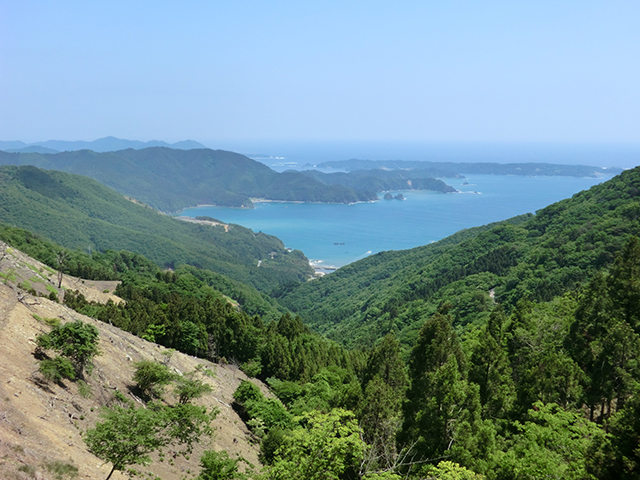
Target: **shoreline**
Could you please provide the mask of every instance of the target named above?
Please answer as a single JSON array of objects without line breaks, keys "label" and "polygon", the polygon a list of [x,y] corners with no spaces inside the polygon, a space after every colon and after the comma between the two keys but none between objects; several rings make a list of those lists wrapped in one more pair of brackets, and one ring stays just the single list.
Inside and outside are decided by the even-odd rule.
[{"label": "shoreline", "polygon": [[[312,278],[319,278],[340,268],[339,266],[328,265],[326,266],[320,265],[325,261],[321,260],[316,260],[308,259],[308,265],[314,271]],[[199,220],[194,217],[191,217],[182,215],[173,217],[179,220],[187,222],[212,226],[221,226],[225,229],[225,233],[229,231],[229,224],[207,220]],[[262,260],[258,260],[258,267],[261,267]],[[285,246],[285,249],[291,251],[291,248]]]},{"label": "shoreline", "polygon": [[337,266],[322,266],[323,260],[309,260],[309,265],[314,271],[313,278],[320,278],[341,268]]},{"label": "shoreline", "polygon": [[[367,203],[375,203],[381,200],[379,197],[377,200],[360,201],[348,203],[336,202],[311,202],[301,201],[279,200],[274,200],[258,198],[250,198],[251,203],[279,203],[302,204],[336,205],[351,205]],[[232,206],[212,204],[197,204],[199,205],[186,206],[178,211],[170,212],[166,212],[160,211],[160,213],[175,217],[181,216],[183,210],[205,207],[226,208],[244,210],[254,209],[256,207]]]},{"label": "shoreline", "polygon": [[213,226],[222,226],[225,230],[228,234],[229,228],[229,224],[223,222],[219,222],[208,220],[201,220],[188,216],[178,215],[173,217],[174,218],[185,222]]},{"label": "shoreline", "polygon": [[[289,200],[278,200],[248,197],[252,204],[259,203],[277,203],[300,204],[336,205],[352,205],[370,203],[375,203],[383,200],[383,198],[378,197],[376,200],[366,200],[347,203],[339,202],[320,202]],[[252,206],[233,206],[213,204],[199,204],[195,205],[187,206],[178,211],[172,212],[160,212],[175,217],[180,215],[183,211],[188,209],[206,207],[227,208],[243,210],[256,208]],[[444,192],[436,190],[422,189],[402,189],[386,190],[375,193],[378,195],[390,192],[409,192],[413,191],[428,192],[432,192],[438,194],[465,193],[456,189],[452,192]]]},{"label": "shoreline", "polygon": [[[303,201],[281,200],[275,200],[260,198],[249,198],[252,203],[279,203],[302,204],[309,204],[332,205],[352,205],[366,203],[374,203],[380,201],[379,198],[375,200],[360,201],[347,203],[339,202],[315,202]],[[233,206],[228,208],[234,208]]]}]

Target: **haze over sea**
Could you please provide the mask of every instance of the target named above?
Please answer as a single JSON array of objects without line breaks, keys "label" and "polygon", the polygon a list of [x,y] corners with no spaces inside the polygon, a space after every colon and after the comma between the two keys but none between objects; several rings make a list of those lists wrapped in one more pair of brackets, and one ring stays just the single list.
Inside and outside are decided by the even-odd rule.
[{"label": "haze over sea", "polygon": [[349,205],[333,204],[257,203],[255,209],[240,209],[217,207],[199,207],[183,210],[182,216],[209,216],[227,223],[233,223],[280,237],[287,247],[302,250],[312,262],[320,265],[339,267],[380,251],[406,249],[434,242],[465,228],[483,225],[540,209],[610,178],[540,177],[477,175],[462,179],[443,179],[462,193],[444,194],[421,191],[399,191],[392,194],[402,193],[406,200],[387,200]]}]

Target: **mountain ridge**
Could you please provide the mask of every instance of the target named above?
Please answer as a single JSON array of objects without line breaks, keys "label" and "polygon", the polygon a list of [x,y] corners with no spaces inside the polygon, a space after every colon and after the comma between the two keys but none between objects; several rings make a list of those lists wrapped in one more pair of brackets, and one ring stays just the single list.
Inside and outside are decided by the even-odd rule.
[{"label": "mountain ridge", "polygon": [[51,140],[27,143],[20,141],[0,141],[0,149],[12,153],[18,152],[33,153],[56,153],[64,151],[71,151],[88,149],[98,152],[104,152],[120,150],[129,148],[140,149],[155,146],[160,146],[185,150],[199,148],[207,148],[202,144],[192,140],[187,140],[176,142],[172,144],[163,141],[153,140],[146,142],[135,140],[122,139],[112,136],[108,136],[91,141],[75,141]]},{"label": "mountain ridge", "polygon": [[151,147],[138,150],[131,149],[100,153],[89,150],[82,150],[55,154],[13,153],[0,152],[0,165],[31,165],[41,168],[65,171],[90,177],[124,194],[165,212],[177,212],[187,207],[208,204],[249,208],[253,206],[250,198],[264,198],[277,201],[295,201],[341,203],[350,203],[378,199],[374,192],[359,192],[340,185],[328,185],[296,172],[277,173],[265,165],[233,152],[207,149],[177,150],[164,147]]}]

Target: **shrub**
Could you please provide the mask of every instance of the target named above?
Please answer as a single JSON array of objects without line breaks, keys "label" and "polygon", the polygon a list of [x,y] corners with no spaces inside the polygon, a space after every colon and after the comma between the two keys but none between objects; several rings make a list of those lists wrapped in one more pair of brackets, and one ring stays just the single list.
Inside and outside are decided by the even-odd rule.
[{"label": "shrub", "polygon": [[92,389],[90,385],[85,382],[81,380],[78,383],[78,391],[80,395],[84,398],[90,398],[92,395]]},{"label": "shrub", "polygon": [[135,363],[135,371],[133,380],[143,393],[152,398],[158,398],[162,396],[164,387],[174,379],[174,376],[166,365],[156,362],[148,360],[145,360]]},{"label": "shrub", "polygon": [[64,378],[72,380],[76,379],[76,373],[73,365],[69,359],[59,356],[58,356],[52,359],[47,359],[40,361],[39,370],[42,375],[49,380],[57,383],[62,381]]},{"label": "shrub", "polygon": [[250,360],[250,361],[243,363],[240,368],[248,377],[252,377],[254,378],[260,375],[262,368],[261,364],[259,360]]},{"label": "shrub", "polygon": [[273,427],[287,428],[291,428],[293,421],[293,417],[279,400],[272,398],[266,399],[259,388],[251,382],[243,380],[234,393],[234,398],[236,402],[240,407],[240,413],[248,418],[248,420],[257,419],[261,420],[266,432],[270,431]]},{"label": "shrub", "polygon": [[178,397],[179,403],[184,404],[191,402],[193,399],[201,397],[203,394],[211,392],[211,387],[199,380],[193,378],[193,373],[177,377],[174,392],[174,394]]},{"label": "shrub", "polygon": [[56,480],[62,480],[66,478],[73,478],[77,477],[78,473],[78,468],[71,462],[64,462],[57,460],[52,462],[48,462],[44,464],[45,468],[52,474]]},{"label": "shrub", "polygon": [[200,474],[196,480],[224,480],[247,479],[247,475],[238,472],[238,463],[245,460],[240,458],[236,459],[230,459],[226,451],[219,452],[211,451],[205,451],[200,461],[202,469]]},{"label": "shrub", "polygon": [[93,357],[101,353],[98,347],[99,333],[96,327],[90,324],[86,324],[78,320],[77,321],[68,323],[54,327],[50,333],[37,335],[36,342],[39,348],[56,350],[60,355],[70,360],[74,367],[77,376],[81,377],[84,370],[91,371]]}]

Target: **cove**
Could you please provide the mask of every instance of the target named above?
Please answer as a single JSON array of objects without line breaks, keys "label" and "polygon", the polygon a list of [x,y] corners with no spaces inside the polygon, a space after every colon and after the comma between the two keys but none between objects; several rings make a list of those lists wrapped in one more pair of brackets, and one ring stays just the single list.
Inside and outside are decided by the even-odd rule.
[{"label": "cove", "polygon": [[540,177],[478,175],[460,179],[443,179],[461,193],[445,194],[413,190],[390,192],[394,195],[402,193],[406,200],[383,200],[380,193],[380,201],[347,205],[262,202],[256,204],[256,209],[242,209],[206,206],[185,209],[179,214],[186,216],[209,216],[227,223],[232,223],[280,237],[287,247],[302,250],[315,267],[339,267],[383,250],[407,249],[437,241],[462,229],[486,224],[526,213],[532,213],[550,204],[561,200],[610,178]]}]

